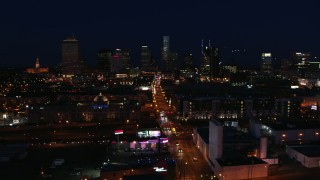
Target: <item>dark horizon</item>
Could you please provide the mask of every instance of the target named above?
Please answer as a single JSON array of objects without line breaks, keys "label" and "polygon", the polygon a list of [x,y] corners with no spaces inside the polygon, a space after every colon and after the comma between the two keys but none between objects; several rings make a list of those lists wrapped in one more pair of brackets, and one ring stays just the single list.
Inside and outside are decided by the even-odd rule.
[{"label": "dark horizon", "polygon": [[318,44],[320,37],[319,31],[320,27],[317,23],[317,2],[305,1],[278,2],[274,0],[265,3],[257,2],[240,2],[232,0],[222,2],[203,0],[198,1],[176,2],[165,1],[157,2],[141,1],[137,2],[127,1],[86,3],[71,0],[67,2],[52,2],[34,1],[30,2],[18,1],[19,7],[16,2],[5,2],[0,12],[3,22],[3,27],[0,31],[1,42],[0,47],[0,67],[33,67],[36,57],[39,57],[42,66],[54,67],[61,62],[61,42],[73,34],[80,41],[81,58],[90,64],[95,65],[97,51],[102,48],[132,48],[132,60],[137,67],[140,56],[140,46],[146,42],[150,47],[153,55],[158,63],[160,58],[163,34],[171,37],[171,51],[178,52],[178,59],[181,60],[186,52],[194,54],[195,59],[199,59],[201,40],[211,40],[211,45],[219,47],[224,53],[220,59],[224,62],[229,62],[231,51],[235,49],[246,50],[246,55],[240,58],[235,58],[237,65],[259,67],[261,52],[271,52],[276,59],[289,58],[292,51],[302,51],[311,52],[313,56],[318,56]]}]

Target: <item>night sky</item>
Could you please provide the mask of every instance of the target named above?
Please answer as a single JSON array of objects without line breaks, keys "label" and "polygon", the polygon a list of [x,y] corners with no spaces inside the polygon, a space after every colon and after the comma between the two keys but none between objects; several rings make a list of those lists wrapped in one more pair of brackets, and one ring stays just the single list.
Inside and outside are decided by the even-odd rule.
[{"label": "night sky", "polygon": [[27,67],[33,66],[38,55],[42,66],[56,66],[61,60],[61,43],[63,39],[73,34],[80,40],[81,54],[83,59],[93,65],[96,63],[96,53],[99,48],[131,48],[133,52],[133,61],[138,62],[141,43],[148,43],[155,58],[159,61],[163,35],[169,35],[171,39],[171,51],[179,52],[179,59],[187,52],[193,53],[197,59],[200,55],[200,49],[201,39],[211,40],[211,45],[220,47],[223,53],[222,61],[227,62],[232,55],[231,50],[236,49],[242,50],[242,55],[235,55],[237,63],[242,65],[259,65],[261,52],[272,52],[274,56],[280,58],[289,57],[293,50],[311,52],[315,55],[319,54],[320,34],[319,8],[320,2],[308,0],[271,0],[265,1],[241,0],[163,0],[159,1],[141,0],[94,1],[58,0],[9,0],[1,3],[0,10],[1,27],[0,32],[0,66]]}]

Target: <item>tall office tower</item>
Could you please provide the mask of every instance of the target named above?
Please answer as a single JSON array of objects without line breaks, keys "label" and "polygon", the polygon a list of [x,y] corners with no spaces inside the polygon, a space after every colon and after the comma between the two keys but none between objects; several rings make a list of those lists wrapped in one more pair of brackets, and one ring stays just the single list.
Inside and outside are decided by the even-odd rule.
[{"label": "tall office tower", "polygon": [[133,65],[131,61],[131,49],[116,49],[116,53],[121,56],[122,56],[123,62],[124,60],[124,68],[131,68]]},{"label": "tall office tower", "polygon": [[110,63],[110,72],[114,73],[118,73],[125,70],[125,69],[130,68],[131,65],[130,64],[131,58],[130,53],[130,49],[117,49],[112,52],[112,57]]},{"label": "tall office tower", "polygon": [[261,64],[260,69],[261,67],[261,72],[267,73],[271,73],[272,71],[272,54],[270,53],[262,53],[261,58]]},{"label": "tall office tower", "polygon": [[98,65],[98,69],[99,69],[106,73],[110,73],[110,65],[112,58],[112,50],[108,49],[102,49],[98,51],[97,55]]},{"label": "tall office tower", "polygon": [[172,71],[171,72],[177,69],[178,59],[178,53],[176,52],[172,52],[171,51],[170,56],[168,63],[168,71]]},{"label": "tall office tower", "polygon": [[151,52],[148,46],[144,44],[144,45],[141,46],[141,68],[142,70],[146,70],[150,68],[152,65],[151,56]]},{"label": "tall office tower", "polygon": [[68,77],[68,76],[72,76],[76,74],[80,74],[81,72],[80,62],[79,43],[77,39],[74,38],[76,37],[72,37],[64,40],[63,39],[62,46],[62,74]]},{"label": "tall office tower", "polygon": [[309,63],[310,61],[311,55],[310,53],[302,52],[294,52],[292,55],[292,61],[293,65],[299,66],[300,65],[305,65]]},{"label": "tall office tower", "polygon": [[204,56],[204,53],[205,49],[210,48],[211,48],[211,40],[208,40],[208,45],[206,46],[204,46],[204,41],[202,38],[201,43],[201,56]]},{"label": "tall office tower", "polygon": [[167,71],[169,70],[170,53],[170,37],[168,36],[163,36],[163,41],[162,56],[162,68],[163,66],[162,70]]},{"label": "tall office tower", "polygon": [[201,41],[201,57],[205,56],[204,55],[204,49],[203,38]]},{"label": "tall office tower", "polygon": [[291,65],[292,65],[290,61],[287,59],[281,59],[280,62],[280,69],[282,70],[286,70],[290,69]]},{"label": "tall office tower", "polygon": [[190,53],[186,54],[185,54],[183,66],[185,67],[183,68],[189,69],[193,69],[194,68],[193,61],[194,57],[193,59],[193,54],[188,54]]},{"label": "tall office tower", "polygon": [[220,69],[219,65],[220,59],[219,49],[216,47],[205,47],[201,63],[201,70],[203,75],[212,78],[218,77],[219,75]]}]

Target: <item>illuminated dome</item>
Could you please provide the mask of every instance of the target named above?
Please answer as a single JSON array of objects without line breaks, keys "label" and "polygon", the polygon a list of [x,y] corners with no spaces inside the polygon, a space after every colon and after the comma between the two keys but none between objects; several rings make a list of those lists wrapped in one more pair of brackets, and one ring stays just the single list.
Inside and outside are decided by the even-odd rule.
[{"label": "illuminated dome", "polygon": [[109,101],[106,96],[105,96],[100,93],[100,94],[93,99],[92,105],[93,109],[106,109],[109,105]]}]

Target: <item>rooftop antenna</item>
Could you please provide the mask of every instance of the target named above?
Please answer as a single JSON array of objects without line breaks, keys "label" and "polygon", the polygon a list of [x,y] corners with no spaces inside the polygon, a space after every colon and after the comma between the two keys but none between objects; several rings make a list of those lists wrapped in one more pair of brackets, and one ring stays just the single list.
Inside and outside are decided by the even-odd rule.
[{"label": "rooftop antenna", "polygon": [[201,54],[203,57],[204,52],[203,51],[203,38],[201,41]]}]

